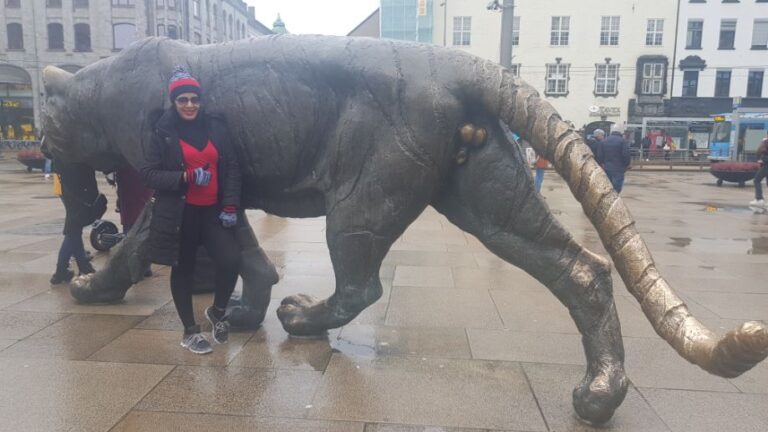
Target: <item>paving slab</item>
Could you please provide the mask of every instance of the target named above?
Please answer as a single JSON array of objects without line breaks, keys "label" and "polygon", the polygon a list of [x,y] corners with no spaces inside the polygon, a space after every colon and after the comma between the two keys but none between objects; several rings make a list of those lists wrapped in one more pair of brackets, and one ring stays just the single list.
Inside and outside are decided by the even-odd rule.
[{"label": "paving slab", "polygon": [[180,432],[203,432],[216,431],[239,432],[272,432],[276,431],[305,432],[364,432],[364,423],[310,420],[285,418],[263,418],[236,416],[201,414],[132,411],[109,432],[152,432],[157,431]]},{"label": "paving slab", "polygon": [[12,346],[0,352],[0,357],[31,358],[62,358],[76,360],[85,359],[137,324],[141,318],[129,316],[85,315],[75,314],[67,317],[20,341]]},{"label": "paving slab", "polygon": [[502,323],[493,301],[487,291],[466,290],[449,288],[413,287],[394,286],[390,299],[390,304],[387,314],[386,324],[390,326],[445,327],[502,328]]},{"label": "paving slab", "polygon": [[452,275],[451,268],[447,266],[426,266],[404,265],[397,265],[393,282],[393,286],[428,287],[453,287],[454,283]]},{"label": "paving slab", "polygon": [[39,360],[0,358],[0,374],[3,378],[3,384],[0,388],[0,417],[3,431],[106,431],[116,423],[171,370],[172,366],[146,365],[133,365],[62,360]]},{"label": "paving slab", "polygon": [[562,333],[579,334],[573,320],[566,309],[548,289],[532,291],[499,290],[493,289],[490,293],[502,319],[504,327],[516,331]]},{"label": "paving slab", "polygon": [[716,432],[731,431],[738,432],[764,432],[768,423],[768,395],[744,394],[735,393],[727,394],[718,394],[705,392],[639,388],[641,393],[659,416],[673,432]]},{"label": "paving slab", "polygon": [[312,371],[287,370],[223,367],[178,366],[143,399],[136,407],[141,410],[151,411],[178,412],[284,417],[299,418],[304,417],[321,378],[321,373]]},{"label": "paving slab", "polygon": [[574,334],[548,333],[519,332],[506,330],[466,329],[468,336],[473,358],[484,360],[498,360],[524,362],[535,362],[574,364],[585,364],[585,357],[581,341],[581,336]]},{"label": "paving slab", "polygon": [[323,377],[323,381],[313,400],[309,418],[444,426],[449,427],[482,428],[542,431],[546,428],[519,364],[506,362],[487,362],[443,359],[386,357],[373,360],[334,355]]},{"label": "paving slab", "polygon": [[540,363],[539,364],[525,363],[523,367],[551,432],[586,432],[609,431],[634,432],[668,432],[669,430],[664,423],[633,386],[629,387],[627,395],[623,403],[617,410],[613,418],[606,424],[599,427],[592,427],[579,420],[573,411],[572,402],[572,390],[583,378],[585,371],[583,367]]},{"label": "paving slab", "polygon": [[0,303],[0,309],[3,309],[51,289],[49,282],[50,275],[35,274],[14,272],[0,272]]},{"label": "paving slab", "polygon": [[10,311],[0,310],[0,339],[22,339],[58,321],[67,316],[66,314]]},{"label": "paving slab", "polygon": [[349,325],[344,327],[339,337],[330,341],[334,350],[345,354],[356,355],[364,355],[372,357],[387,356],[404,356],[427,357],[454,358],[467,359],[471,358],[470,348],[465,329],[445,327],[401,327],[357,325]]}]

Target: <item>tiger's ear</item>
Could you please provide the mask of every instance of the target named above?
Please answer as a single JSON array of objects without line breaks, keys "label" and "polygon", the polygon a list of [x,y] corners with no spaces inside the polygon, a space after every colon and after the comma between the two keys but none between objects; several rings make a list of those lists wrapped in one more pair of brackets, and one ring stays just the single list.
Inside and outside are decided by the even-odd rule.
[{"label": "tiger's ear", "polygon": [[64,95],[65,90],[72,78],[73,74],[54,66],[46,66],[43,71],[43,82],[46,94],[49,95]]}]

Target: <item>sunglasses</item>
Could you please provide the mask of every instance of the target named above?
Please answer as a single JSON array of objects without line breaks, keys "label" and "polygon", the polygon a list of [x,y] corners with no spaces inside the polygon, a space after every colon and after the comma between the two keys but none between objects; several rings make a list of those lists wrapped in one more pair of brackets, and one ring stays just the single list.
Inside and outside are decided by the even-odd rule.
[{"label": "sunglasses", "polygon": [[201,105],[200,104],[200,97],[195,96],[191,97],[186,97],[182,96],[175,99],[175,101],[178,105],[185,106],[190,103],[195,106]]}]

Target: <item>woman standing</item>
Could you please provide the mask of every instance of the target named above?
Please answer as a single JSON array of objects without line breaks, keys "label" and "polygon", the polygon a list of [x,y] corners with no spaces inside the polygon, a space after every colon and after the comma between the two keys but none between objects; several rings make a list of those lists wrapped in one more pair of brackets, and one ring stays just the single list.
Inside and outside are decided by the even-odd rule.
[{"label": "woman standing", "polygon": [[233,228],[236,224],[241,188],[241,178],[236,154],[223,118],[202,111],[202,90],[199,83],[182,67],[177,67],[170,81],[169,90],[172,107],[163,114],[156,124],[154,138],[145,154],[146,160],[140,172],[146,185],[154,190],[154,210],[150,224],[149,253],[151,262],[171,266],[171,291],[177,311],[184,327],[182,346],[197,354],[204,354],[212,351],[211,345],[202,334],[194,318],[192,298],[193,274],[198,246],[203,245],[213,260],[216,268],[214,304],[205,310],[206,318],[212,323],[212,338],[220,344],[228,341],[229,324],[225,315],[225,309],[234,289],[239,272],[240,256]]}]

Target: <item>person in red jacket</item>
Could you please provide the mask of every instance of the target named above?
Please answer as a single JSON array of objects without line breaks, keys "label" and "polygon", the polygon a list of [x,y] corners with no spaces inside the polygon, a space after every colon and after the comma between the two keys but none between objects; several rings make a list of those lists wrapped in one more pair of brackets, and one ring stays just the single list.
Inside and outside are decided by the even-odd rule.
[{"label": "person in red jacket", "polygon": [[202,86],[180,65],[173,73],[168,89],[173,106],[156,122],[154,138],[144,153],[145,160],[139,171],[146,185],[155,190],[152,220],[150,224],[148,255],[152,262],[172,266],[171,277],[172,296],[184,329],[181,345],[194,353],[203,354],[211,352],[213,348],[195,323],[192,300],[193,276],[198,247],[202,244],[206,248],[216,267],[214,303],[205,310],[205,316],[212,325],[212,338],[220,344],[228,341],[229,324],[225,312],[237,280],[240,266],[240,251],[233,229],[238,221],[238,210],[241,191],[241,179],[237,156],[224,119],[202,111]]}]

